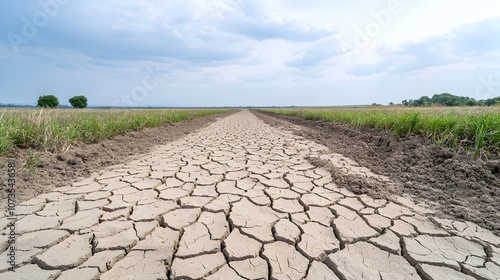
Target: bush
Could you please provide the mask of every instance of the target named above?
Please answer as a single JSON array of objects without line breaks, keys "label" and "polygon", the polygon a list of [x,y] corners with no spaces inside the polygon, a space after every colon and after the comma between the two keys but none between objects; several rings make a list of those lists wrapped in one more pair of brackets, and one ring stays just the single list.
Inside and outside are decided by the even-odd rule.
[{"label": "bush", "polygon": [[69,99],[69,103],[75,108],[86,108],[87,106],[87,101],[88,101],[86,97],[84,96],[75,96]]},{"label": "bush", "polygon": [[39,97],[37,105],[39,107],[48,107],[53,108],[59,106],[59,101],[57,97],[53,95],[45,95]]}]

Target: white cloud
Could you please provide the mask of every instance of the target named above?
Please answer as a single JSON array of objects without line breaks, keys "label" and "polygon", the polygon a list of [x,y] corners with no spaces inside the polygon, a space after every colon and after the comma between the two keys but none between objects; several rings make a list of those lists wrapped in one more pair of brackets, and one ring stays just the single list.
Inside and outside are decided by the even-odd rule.
[{"label": "white cloud", "polygon": [[372,64],[363,64],[355,66],[348,72],[357,75],[369,75],[381,72],[402,72],[422,70],[428,67],[453,65],[459,63],[467,63],[474,64],[482,60],[486,56],[494,56],[498,62],[500,58],[498,54],[500,43],[500,18],[497,18],[478,23],[464,25],[442,36],[429,38],[418,42],[413,42],[405,44],[397,48],[383,47],[377,50],[384,59]]}]

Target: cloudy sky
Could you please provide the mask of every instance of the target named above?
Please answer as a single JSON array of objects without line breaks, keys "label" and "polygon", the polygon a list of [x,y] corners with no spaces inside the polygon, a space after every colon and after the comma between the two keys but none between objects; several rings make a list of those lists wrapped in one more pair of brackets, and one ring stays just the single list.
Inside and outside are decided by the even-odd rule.
[{"label": "cloudy sky", "polygon": [[0,2],[0,103],[35,104],[39,95],[55,94],[64,105],[72,95],[86,95],[90,105],[113,106],[194,106],[347,105],[395,102],[443,92],[483,99],[500,95],[500,2],[496,0],[395,0],[353,0],[349,1],[331,0],[108,0],[18,0]]}]

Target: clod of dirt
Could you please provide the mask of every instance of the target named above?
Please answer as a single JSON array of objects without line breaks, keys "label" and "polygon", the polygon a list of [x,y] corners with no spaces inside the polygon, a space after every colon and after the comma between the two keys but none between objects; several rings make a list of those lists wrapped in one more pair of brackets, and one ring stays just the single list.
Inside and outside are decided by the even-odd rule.
[{"label": "clod of dirt", "polygon": [[498,161],[487,161],[485,164],[486,168],[488,168],[491,172],[494,175],[499,178],[500,178],[500,161],[496,160]]},{"label": "clod of dirt", "polygon": [[57,160],[62,161],[66,161],[66,157],[63,155],[58,155],[56,156]]},{"label": "clod of dirt", "polygon": [[73,158],[72,158],[68,160],[67,161],[68,165],[75,166],[83,164],[83,162],[81,158],[75,157]]}]

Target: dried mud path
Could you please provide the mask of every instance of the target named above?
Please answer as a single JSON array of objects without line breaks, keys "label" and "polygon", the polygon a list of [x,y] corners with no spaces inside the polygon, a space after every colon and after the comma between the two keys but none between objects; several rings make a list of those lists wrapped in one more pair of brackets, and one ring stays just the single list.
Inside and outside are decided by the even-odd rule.
[{"label": "dried mud path", "polygon": [[471,223],[433,218],[433,211],[406,198],[374,199],[366,195],[356,195],[334,183],[329,172],[310,163],[308,159],[318,158],[330,161],[347,173],[391,185],[390,179],[359,166],[353,159],[329,151],[326,147],[266,124],[246,110],[222,119],[197,132],[163,146],[135,161],[105,169],[97,175],[38,196],[17,206],[16,272],[9,272],[8,220],[4,213],[0,219],[0,228],[4,229],[0,239],[0,279],[281,279],[500,279],[500,237]]}]

